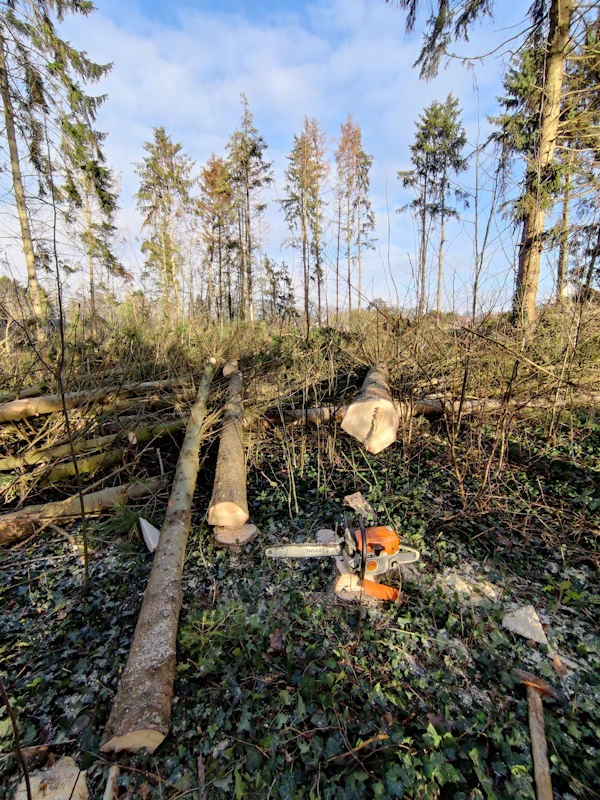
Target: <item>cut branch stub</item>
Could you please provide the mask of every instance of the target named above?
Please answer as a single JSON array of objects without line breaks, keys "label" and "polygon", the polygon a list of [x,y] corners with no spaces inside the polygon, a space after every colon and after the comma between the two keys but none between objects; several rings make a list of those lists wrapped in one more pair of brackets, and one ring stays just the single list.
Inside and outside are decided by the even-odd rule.
[{"label": "cut branch stub", "polygon": [[197,398],[192,408],[176,469],[166,515],[155,554],[151,573],[138,619],[126,667],[122,673],[101,746],[103,752],[128,750],[136,752],[143,748],[152,753],[166,736],[170,723],[176,660],[176,642],[179,616],[182,600],[181,581],[187,540],[191,522],[191,508],[199,465],[199,450],[206,413],[206,403],[214,369],[213,363],[208,363],[200,383]]},{"label": "cut branch stub", "polygon": [[246,469],[242,430],[242,392],[243,386],[241,373],[237,369],[229,373],[229,400],[226,404],[217,460],[213,490],[208,512],[208,524],[235,530],[241,528],[249,520],[246,485]]},{"label": "cut branch stub", "polygon": [[341,426],[344,431],[360,441],[368,451],[374,454],[378,453],[386,448],[395,441],[400,419],[389,390],[387,371],[383,365],[377,365],[369,370],[358,395],[347,408]]}]

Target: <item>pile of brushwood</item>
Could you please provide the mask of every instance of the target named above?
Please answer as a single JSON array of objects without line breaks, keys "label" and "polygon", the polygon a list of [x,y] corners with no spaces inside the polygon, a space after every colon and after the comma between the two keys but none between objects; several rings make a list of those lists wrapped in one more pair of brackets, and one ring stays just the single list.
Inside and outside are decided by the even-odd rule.
[{"label": "pile of brushwood", "polygon": [[[348,331],[315,331],[309,343],[295,330],[274,337],[267,329],[224,331],[212,352],[221,363],[236,356],[245,379],[245,436],[248,505],[261,534],[242,549],[218,549],[206,521],[218,450],[219,416],[226,383],[216,379],[209,399],[184,567],[170,733],[153,753],[103,753],[103,736],[129,650],[153,560],[137,530],[140,516],[160,528],[192,400],[210,347],[207,339],[179,339],[156,335],[153,345],[114,334],[95,379],[89,353],[74,352],[68,392],[86,392],[86,401],[70,408],[71,442],[61,409],[0,423],[1,458],[14,460],[1,479],[6,513],[85,493],[158,479],[148,492],[86,517],[88,582],[79,516],[39,521],[0,551],[0,673],[19,734],[19,750],[29,774],[70,755],[84,773],[90,797],[103,797],[111,766],[114,798],[426,798],[536,798],[526,696],[515,670],[534,672],[560,690],[561,700],[543,703],[554,798],[599,798],[600,728],[600,416],[595,405],[569,399],[600,388],[597,336],[581,337],[576,351],[568,353],[556,325],[523,347],[501,328],[480,328],[479,334],[432,330],[419,341],[413,329],[401,335],[366,317]],[[269,562],[262,553],[268,544],[313,539],[318,529],[340,525],[344,496],[359,490],[372,505],[380,523],[391,525],[422,557],[416,565],[386,578],[401,590],[398,605],[374,607],[338,603],[331,592],[335,569],[329,560]],[[375,456],[342,432],[336,414],[320,425],[284,424],[287,410],[345,406],[359,391],[369,365],[385,361],[394,398],[405,403],[425,397],[442,401],[437,415],[400,415],[397,441]],[[5,705],[0,712],[0,797],[10,798],[23,775],[12,722]],[[541,642],[524,637],[502,625],[507,613],[532,605],[544,631]],[[484,398],[499,402],[466,414],[467,402]],[[27,382],[15,374],[6,392],[27,392]],[[79,481],[72,471],[72,443],[80,460]],[[167,381],[160,387],[138,389],[143,381]],[[116,373],[125,360],[136,367]]]}]

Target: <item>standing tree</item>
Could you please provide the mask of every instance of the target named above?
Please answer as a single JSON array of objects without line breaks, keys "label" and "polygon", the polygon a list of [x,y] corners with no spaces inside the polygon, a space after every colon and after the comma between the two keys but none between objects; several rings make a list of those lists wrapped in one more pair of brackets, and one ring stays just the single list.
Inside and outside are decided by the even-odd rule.
[{"label": "standing tree", "polygon": [[344,236],[346,251],[348,294],[348,311],[352,311],[352,262],[354,252],[358,268],[358,308],[360,308],[362,292],[362,248],[372,246],[370,235],[375,225],[373,213],[368,194],[370,180],[369,175],[372,159],[362,148],[362,131],[349,115],[345,123],[341,125],[340,139],[335,155],[337,171],[337,186],[338,206],[341,211],[338,215],[338,241],[341,232]]},{"label": "standing tree", "polygon": [[211,313],[213,288],[216,284],[216,314],[220,323],[224,320],[224,306],[225,288],[229,287],[227,307],[230,320],[232,310],[230,262],[228,244],[231,237],[231,228],[233,221],[232,194],[230,175],[225,161],[213,154],[202,171],[200,179],[200,188],[199,209],[202,236],[205,248],[205,256],[207,267],[207,302],[209,317]]},{"label": "standing tree", "polygon": [[[450,206],[448,197],[451,186],[451,176],[465,170],[467,162],[463,155],[466,137],[463,125],[460,121],[460,110],[458,100],[449,94],[444,102],[434,101],[419,118],[415,142],[411,147],[412,159],[415,168],[412,173],[403,174],[404,186],[418,187],[419,195],[411,205],[420,212],[421,227],[419,263],[419,295],[418,312],[420,317],[424,311],[426,275],[428,218],[439,217],[440,225],[436,303],[436,316],[439,325],[443,263],[443,249],[445,242],[445,223],[448,217],[457,216],[457,210]],[[465,200],[465,195],[459,189],[455,189],[455,197]]]},{"label": "standing tree", "polygon": [[[531,202],[530,183],[535,179],[537,187],[536,205],[546,213],[559,199],[562,204],[560,218],[553,230],[541,230],[540,244],[559,245],[556,275],[556,297],[559,302],[564,293],[571,230],[570,209],[574,187],[580,197],[596,191],[595,166],[600,146],[599,122],[600,112],[597,91],[599,68],[597,29],[598,19],[588,20],[583,14],[571,30],[571,45],[566,61],[554,147],[555,159],[542,176],[532,177],[540,133],[540,110],[544,101],[546,51],[541,42],[532,37],[507,74],[504,84],[506,94],[501,101],[505,111],[494,120],[500,128],[496,138],[501,142],[507,167],[515,154],[524,159],[527,165],[523,182],[523,189],[515,204],[515,216],[525,231]],[[516,318],[522,317],[523,299],[521,295],[525,288],[520,269],[517,281],[514,310]],[[535,298],[530,296],[530,303],[535,311]]]},{"label": "standing tree", "polygon": [[[315,279],[317,286],[317,308],[319,326],[322,321],[322,295],[324,244],[323,240],[324,218],[324,188],[329,168],[325,158],[325,135],[320,129],[316,120],[305,117],[303,129],[299,135],[295,135],[293,147],[288,157],[289,165],[286,171],[286,197],[281,201],[285,216],[293,236],[291,244],[300,248],[302,254],[305,322],[308,334],[310,325],[309,304],[309,289],[311,277]],[[311,270],[311,256],[314,267],[314,275]]]},{"label": "standing tree", "polygon": [[317,120],[305,118],[304,131],[308,139],[310,150],[310,171],[308,177],[309,223],[311,239],[310,248],[314,266],[314,278],[317,284],[317,310],[319,327],[322,323],[323,279],[324,243],[323,239],[324,227],[324,194],[325,186],[329,172],[329,165],[326,160],[325,150],[326,136],[324,132],[320,130]]},{"label": "standing tree", "polygon": [[254,321],[253,288],[253,254],[258,244],[256,229],[257,218],[264,210],[265,206],[259,200],[260,189],[272,182],[271,163],[265,160],[266,143],[254,125],[253,116],[249,109],[246,97],[242,94],[242,103],[243,111],[240,129],[234,132],[228,144],[228,166],[233,194],[233,202],[237,213],[238,227],[238,243],[240,262],[240,311],[243,316],[247,307],[249,320]]},{"label": "standing tree", "polygon": [[76,224],[79,210],[84,214],[83,223],[80,227],[80,237],[85,249],[88,263],[91,329],[93,338],[97,337],[95,264],[102,266],[107,274],[130,277],[114,253],[114,217],[117,207],[117,195],[112,174],[105,161],[100,145],[104,136],[73,116],[62,118],[64,167],[66,177],[64,191],[72,208],[70,219],[72,225]]},{"label": "standing tree", "polygon": [[181,144],[173,142],[163,127],[153,128],[153,140],[143,145],[147,154],[140,163],[136,164],[136,171],[140,178],[140,185],[136,196],[138,207],[143,216],[143,228],[149,230],[149,237],[142,242],[142,253],[146,255],[145,267],[159,274],[164,300],[167,305],[174,296],[177,315],[181,310],[179,276],[182,260],[181,250],[177,241],[175,224],[190,212],[192,205],[190,192],[194,184],[191,174],[193,166],[191,159],[183,153]]},{"label": "standing tree", "polygon": [[289,165],[285,173],[286,181],[286,197],[281,201],[285,217],[292,234],[291,244],[301,250],[303,273],[304,312],[306,329],[308,338],[310,326],[309,300],[310,262],[309,231],[309,207],[310,201],[309,194],[311,167],[311,143],[305,129],[298,135],[294,135],[294,141],[292,149],[288,157]]},{"label": "standing tree", "polygon": [[52,167],[44,140],[48,129],[47,118],[58,120],[64,116],[65,108],[79,120],[79,124],[89,130],[104,96],[94,97],[85,94],[81,83],[98,80],[110,70],[111,64],[100,65],[93,62],[58,36],[52,18],[53,13],[60,23],[67,13],[87,15],[93,8],[92,3],[79,0],[12,0],[3,4],[0,10],[0,96],[2,100],[13,187],[28,278],[28,291],[35,316],[43,316],[43,294],[38,277],[38,260],[30,219],[30,200],[26,200],[27,194],[22,161],[26,159],[38,181],[40,198],[50,193]]},{"label": "standing tree", "polygon": [[[544,38],[543,89],[539,95],[537,132],[532,157],[526,166],[525,188],[522,199],[522,231],[519,249],[517,282],[513,305],[514,316],[526,324],[535,319],[536,301],[540,270],[541,253],[547,207],[547,183],[555,181],[556,167],[554,160],[561,108],[561,96],[566,60],[571,46],[570,37],[575,0],[550,0],[548,10],[544,1],[536,0],[530,8],[536,35]],[[417,62],[421,67],[421,77],[432,78],[435,74],[451,40],[459,38],[467,39],[471,25],[478,17],[492,14],[493,0],[437,0],[437,8],[429,18],[421,52]],[[401,6],[408,10],[407,29],[413,30],[420,0],[400,0]],[[530,25],[523,33],[524,39],[532,29]]]}]

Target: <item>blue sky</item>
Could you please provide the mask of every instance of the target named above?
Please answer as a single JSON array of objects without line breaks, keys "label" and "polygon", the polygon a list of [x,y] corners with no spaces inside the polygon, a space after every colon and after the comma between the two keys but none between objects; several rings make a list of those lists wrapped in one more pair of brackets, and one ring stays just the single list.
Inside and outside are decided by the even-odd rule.
[{"label": "blue sky", "polygon": [[[489,131],[487,115],[495,113],[507,56],[494,55],[468,69],[455,59],[443,64],[437,79],[425,84],[412,65],[419,51],[421,23],[416,34],[405,36],[403,12],[381,0],[317,0],[305,2],[178,2],[96,0],[97,11],[85,19],[68,18],[61,29],[64,36],[99,62],[114,61],[113,73],[97,88],[109,97],[99,116],[99,128],[108,132],[106,152],[122,183],[120,225],[128,241],[123,254],[137,270],[141,262],[135,238],[140,228],[133,195],[137,186],[132,164],[141,158],[143,143],[151,137],[153,127],[163,125],[200,167],[213,152],[221,154],[240,117],[240,92],[246,93],[256,124],[268,143],[275,176],[262,232],[265,250],[279,261],[284,258],[297,270],[297,254],[281,246],[287,234],[277,199],[283,196],[285,156],[306,115],[316,117],[328,136],[332,154],[340,125],[349,113],[362,126],[364,147],[373,157],[372,198],[377,220],[377,248],[366,258],[364,287],[368,296],[395,298],[396,291],[387,270],[389,261],[401,303],[410,303],[411,265],[416,249],[416,230],[409,214],[397,215],[394,210],[411,199],[396,178],[396,170],[408,168],[415,120],[427,104],[452,92],[460,98],[471,147],[477,139],[478,118],[481,138]],[[461,310],[467,305],[472,271],[472,208],[449,231],[443,305]],[[469,43],[457,43],[455,50],[462,55],[481,55],[523,28],[530,0],[508,3],[496,1],[497,16],[475,25]],[[506,303],[512,290],[513,236],[507,221],[499,218],[492,237],[484,283],[484,303]],[[468,189],[474,186],[472,171],[461,180]],[[551,292],[550,278],[543,280],[541,295]],[[481,181],[494,166],[483,160]],[[391,241],[388,259],[388,221]]]}]

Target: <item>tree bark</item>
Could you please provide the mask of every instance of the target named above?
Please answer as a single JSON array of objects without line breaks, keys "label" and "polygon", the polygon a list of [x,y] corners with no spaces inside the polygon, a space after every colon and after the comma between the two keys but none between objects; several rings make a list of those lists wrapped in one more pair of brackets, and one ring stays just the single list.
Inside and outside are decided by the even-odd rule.
[{"label": "tree bark", "polygon": [[177,465],[168,506],[152,568],[126,666],[121,676],[101,746],[103,752],[128,750],[136,752],[143,748],[152,753],[167,735],[170,722],[176,659],[176,643],[179,615],[182,602],[181,580],[187,540],[191,523],[191,508],[199,464],[199,451],[208,394],[214,370],[214,360],[210,359],[200,383],[197,398],[193,406]]},{"label": "tree bark", "polygon": [[550,10],[550,23],[547,44],[547,55],[539,134],[533,161],[533,170],[530,169],[525,196],[525,214],[520,245],[518,270],[513,309],[514,317],[527,325],[535,320],[537,294],[540,271],[542,246],[547,204],[544,198],[540,196],[542,179],[553,161],[557,138],[561,105],[561,97],[565,62],[570,40],[570,28],[575,0],[552,0]]},{"label": "tree bark", "polygon": [[0,34],[0,94],[3,102],[6,133],[8,144],[13,186],[20,226],[23,249],[26,265],[28,281],[28,291],[31,298],[33,312],[38,319],[42,319],[44,314],[43,293],[37,277],[34,248],[27,210],[18,150],[14,120],[14,113],[9,85],[5,51],[5,43],[3,38]]},{"label": "tree bark", "polygon": [[348,407],[341,424],[342,429],[347,433],[360,441],[368,451],[375,454],[383,450],[395,441],[399,424],[399,416],[392,399],[388,383],[388,376],[386,368],[380,364],[370,369],[366,376],[359,394]]},{"label": "tree bark", "polygon": [[87,173],[84,169],[84,181],[85,203],[87,234],[88,264],[89,276],[90,298],[91,331],[93,339],[97,339],[97,321],[96,314],[95,291],[92,238],[92,229],[91,214],[89,198],[89,178]]},{"label": "tree bark", "polygon": [[[81,517],[81,513],[79,493],[61,501],[29,506],[14,512],[0,516],[0,546],[4,546],[34,533],[38,527],[41,530],[55,520]],[[156,477],[144,481],[108,488],[84,495],[84,511],[86,515],[95,514],[107,508],[112,508],[127,499],[137,499],[157,491],[163,485],[163,478]]]},{"label": "tree bark", "polygon": [[[65,394],[68,409],[101,400],[112,394],[121,395],[132,393],[143,393],[150,390],[178,386],[186,382],[181,378],[135,383],[130,383],[119,386],[102,387],[94,390],[86,390]],[[57,412],[62,410],[61,397],[57,394],[37,397],[17,399],[0,405],[0,423],[13,421]]]},{"label": "tree bark", "polygon": [[441,304],[441,292],[443,265],[443,249],[445,241],[445,201],[446,183],[444,179],[442,183],[442,187],[440,195],[442,200],[441,204],[440,225],[441,229],[440,234],[440,240],[438,258],[437,294],[436,301],[436,319],[438,328],[440,324]]},{"label": "tree bark", "polygon": [[571,187],[571,176],[574,157],[573,151],[569,153],[568,167],[563,204],[559,253],[559,257],[557,269],[557,277],[556,298],[558,303],[562,302],[564,295],[564,285],[567,272],[568,243],[569,233],[569,218]]},{"label": "tree bark", "polygon": [[208,524],[237,530],[249,520],[246,487],[246,469],[242,430],[242,393],[243,385],[241,372],[237,368],[230,373],[229,399],[226,405],[219,447],[212,495],[208,511]]}]

